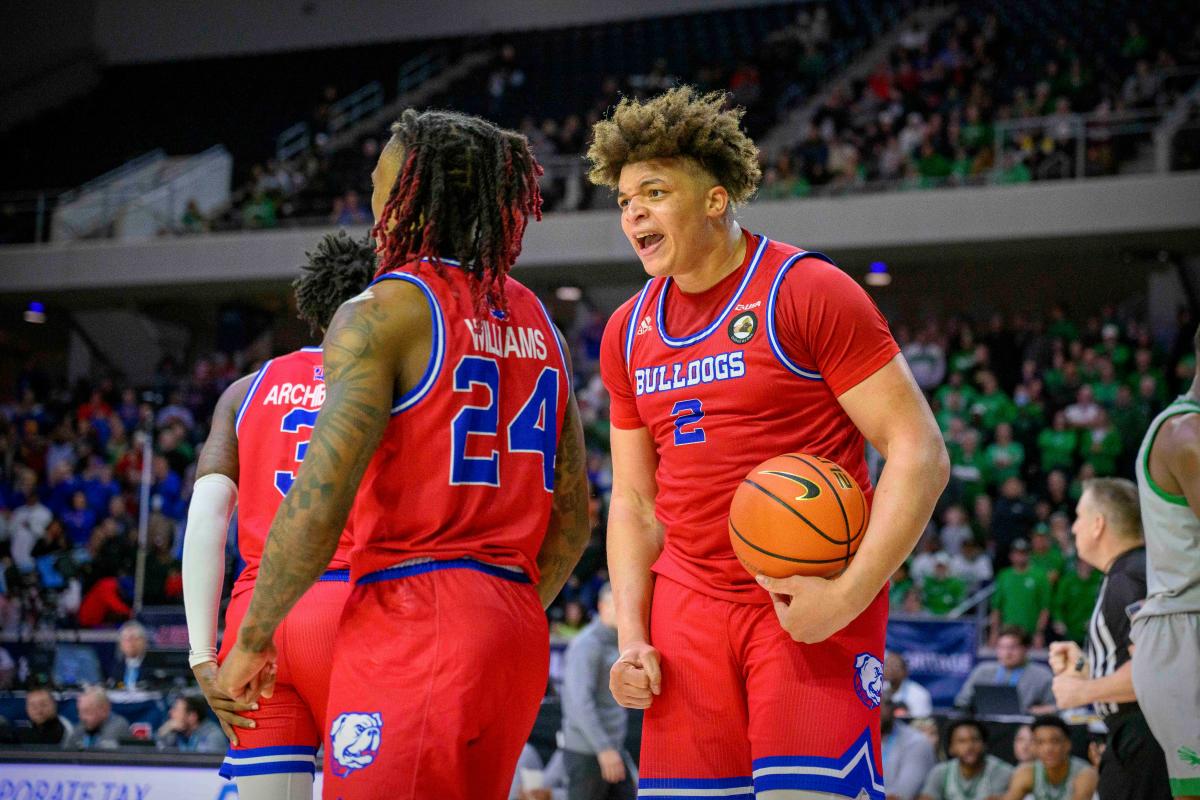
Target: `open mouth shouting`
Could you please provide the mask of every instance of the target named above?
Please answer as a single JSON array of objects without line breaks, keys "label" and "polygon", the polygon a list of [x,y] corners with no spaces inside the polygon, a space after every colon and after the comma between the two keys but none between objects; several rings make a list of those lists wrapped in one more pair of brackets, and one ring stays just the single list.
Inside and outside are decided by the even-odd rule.
[{"label": "open mouth shouting", "polygon": [[653,232],[642,232],[634,235],[633,240],[637,254],[642,257],[649,256],[658,250],[665,237],[661,233]]}]

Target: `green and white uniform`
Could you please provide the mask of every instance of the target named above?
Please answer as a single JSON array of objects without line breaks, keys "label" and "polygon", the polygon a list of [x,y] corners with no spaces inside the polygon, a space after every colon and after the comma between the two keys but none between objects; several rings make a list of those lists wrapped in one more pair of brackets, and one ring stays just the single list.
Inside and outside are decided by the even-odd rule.
[{"label": "green and white uniform", "polygon": [[1147,599],[1133,620],[1133,678],[1138,701],[1153,733],[1166,755],[1172,791],[1176,796],[1200,794],[1200,518],[1184,496],[1170,493],[1154,482],[1149,473],[1149,456],[1160,429],[1168,419],[1185,414],[1200,413],[1200,403],[1185,395],[1177,399],[1153,420],[1141,446],[1135,466],[1147,556]]},{"label": "green and white uniform", "polygon": [[995,756],[985,755],[984,768],[972,779],[964,779],[960,771],[958,758],[937,765],[930,772],[920,794],[929,796],[937,800],[981,800],[994,796],[1002,796],[1008,787],[1014,768]]},{"label": "green and white uniform", "polygon": [[1088,762],[1072,755],[1069,762],[1069,767],[1067,775],[1061,783],[1055,784],[1051,783],[1047,777],[1045,768],[1040,760],[1033,762],[1034,784],[1032,795],[1033,800],[1071,800],[1074,781],[1080,772],[1090,767]]}]

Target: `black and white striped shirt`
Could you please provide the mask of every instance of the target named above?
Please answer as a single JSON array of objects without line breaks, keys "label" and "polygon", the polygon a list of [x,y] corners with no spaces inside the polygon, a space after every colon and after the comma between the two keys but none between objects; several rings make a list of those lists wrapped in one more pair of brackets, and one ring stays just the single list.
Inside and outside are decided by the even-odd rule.
[{"label": "black and white striped shirt", "polygon": [[[1092,679],[1110,676],[1130,659],[1130,619],[1126,608],[1146,598],[1146,549],[1139,546],[1120,555],[1112,564],[1102,584],[1089,626],[1086,649]],[[1136,702],[1118,704],[1103,702],[1095,704],[1095,710],[1101,717],[1136,709]]]}]

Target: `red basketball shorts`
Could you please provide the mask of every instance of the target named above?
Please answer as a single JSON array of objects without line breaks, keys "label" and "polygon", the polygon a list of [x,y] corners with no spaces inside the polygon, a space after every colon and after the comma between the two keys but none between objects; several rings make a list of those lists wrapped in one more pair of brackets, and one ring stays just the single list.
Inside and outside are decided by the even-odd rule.
[{"label": "red basketball shorts", "polygon": [[[256,729],[237,728],[238,745],[230,747],[219,773],[226,778],[255,775],[300,772],[315,773],[316,752],[322,740],[329,685],[329,665],[332,659],[335,634],[344,604],[350,592],[349,570],[330,570],[303,595],[278,628],[274,640],[278,655],[276,685],[272,697],[259,699],[260,710],[243,713],[257,722]],[[236,641],[236,635],[251,600],[253,584],[236,587],[227,608],[225,633],[218,659],[221,663]]]},{"label": "red basketball shorts", "polygon": [[323,794],[326,800],[374,798],[388,800],[502,800],[507,797],[519,755],[530,733],[546,689],[549,660],[548,625],[535,588],[524,574],[466,559],[402,565],[360,577],[345,607],[335,646],[326,733]]},{"label": "red basketball shorts", "polygon": [[662,656],[662,692],[645,712],[638,797],[701,798],[720,793],[722,800],[751,800],[758,793],[780,790],[801,790],[857,798],[863,792],[873,800],[884,800],[880,753],[879,710],[888,597],[883,591],[856,620],[826,641],[814,645],[795,643],[782,629],[772,606],[735,603],[710,597],[660,575],[656,579],[651,610],[651,642]]}]

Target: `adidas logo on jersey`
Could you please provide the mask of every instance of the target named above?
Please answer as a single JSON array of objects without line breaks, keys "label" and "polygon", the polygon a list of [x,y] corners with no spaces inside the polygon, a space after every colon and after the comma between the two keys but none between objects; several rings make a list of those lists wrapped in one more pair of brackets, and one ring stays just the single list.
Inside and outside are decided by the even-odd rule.
[{"label": "adidas logo on jersey", "polygon": [[651,318],[648,314],[641,322],[636,332],[635,336],[639,336],[650,331],[652,328]]}]

